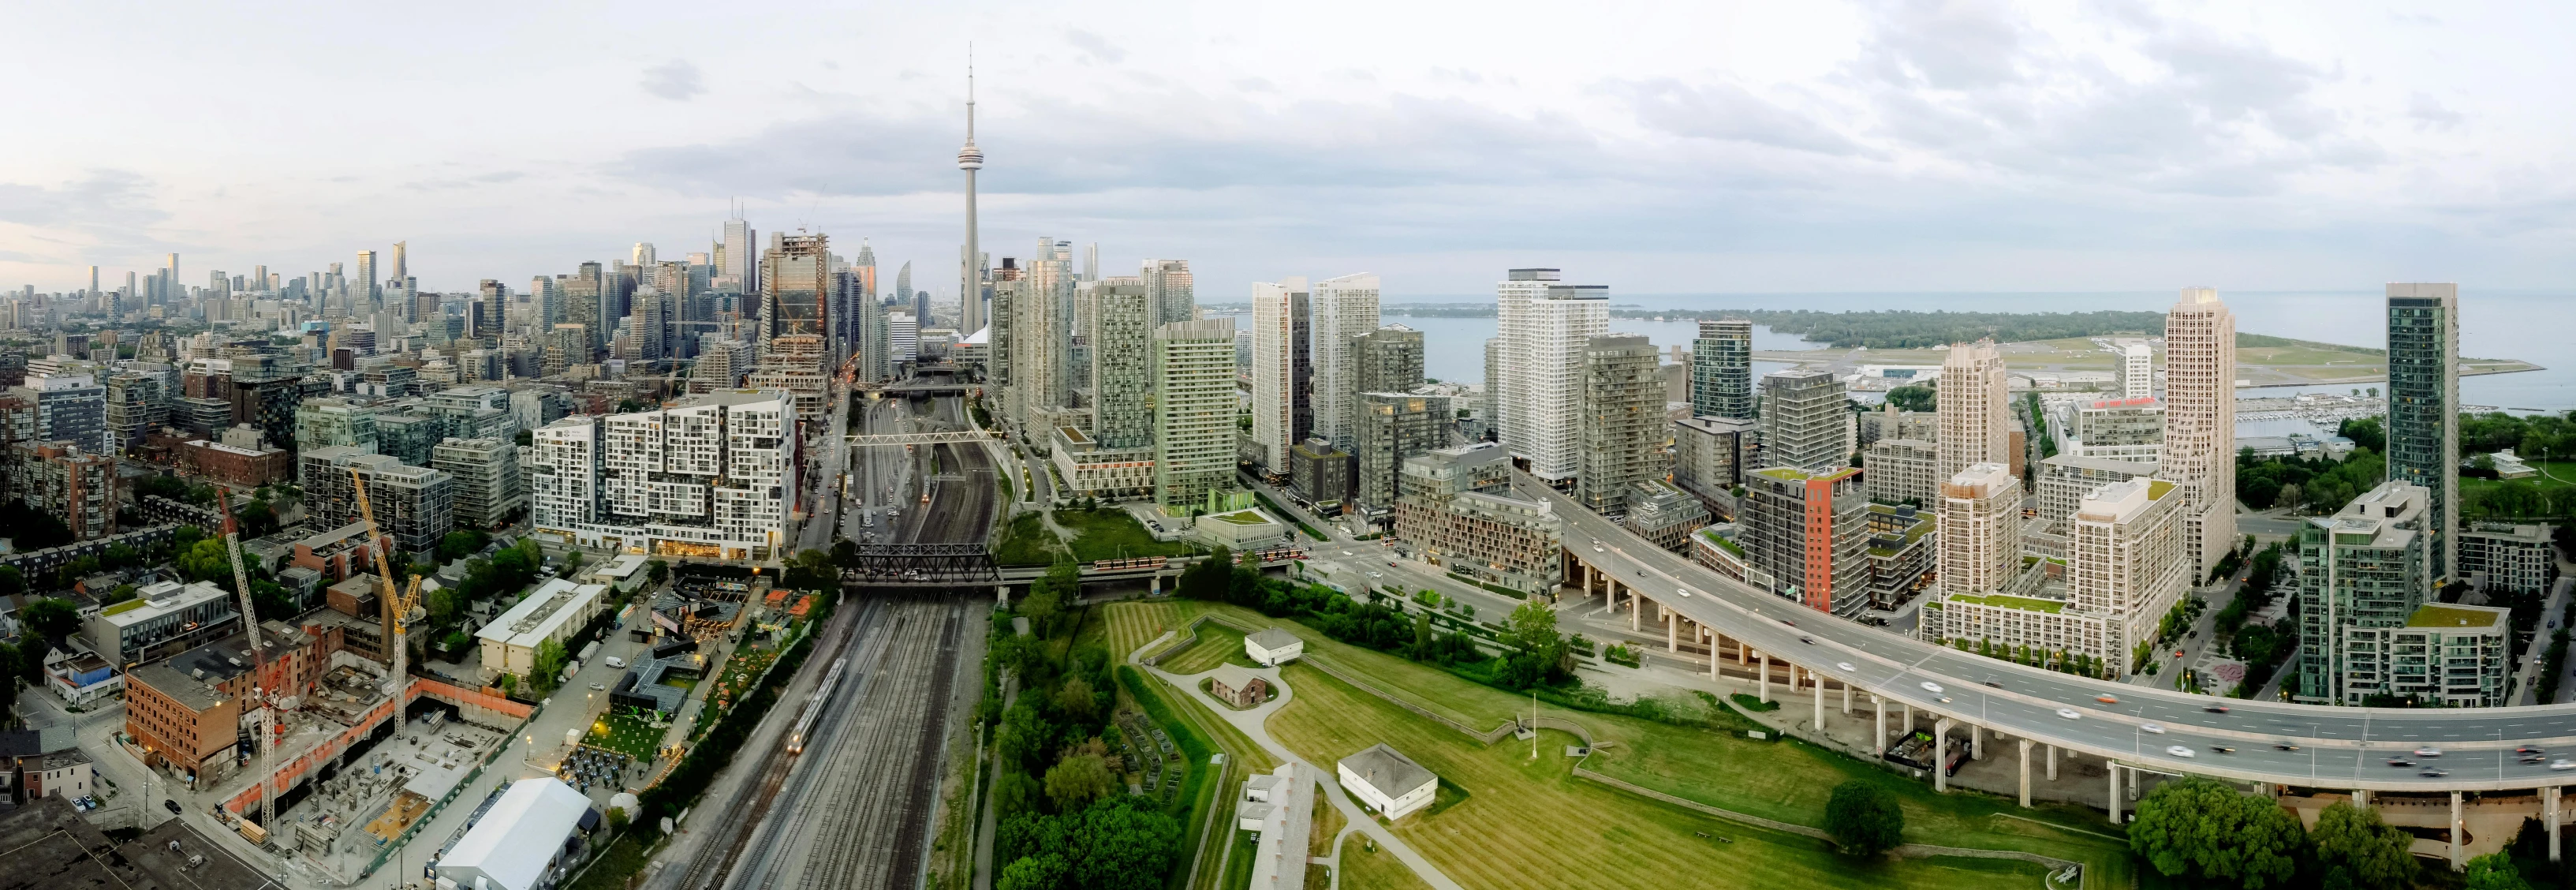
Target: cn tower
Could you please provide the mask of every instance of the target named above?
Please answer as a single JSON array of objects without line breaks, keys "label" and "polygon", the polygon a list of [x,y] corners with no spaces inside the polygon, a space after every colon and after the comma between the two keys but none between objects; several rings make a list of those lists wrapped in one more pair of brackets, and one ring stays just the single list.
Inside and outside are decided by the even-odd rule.
[{"label": "cn tower", "polygon": [[968,86],[966,141],[957,156],[957,164],[965,175],[965,249],[961,261],[960,314],[960,335],[970,335],[986,327],[981,291],[982,279],[977,211],[976,176],[985,158],[973,139],[974,105],[973,75],[970,50]]}]

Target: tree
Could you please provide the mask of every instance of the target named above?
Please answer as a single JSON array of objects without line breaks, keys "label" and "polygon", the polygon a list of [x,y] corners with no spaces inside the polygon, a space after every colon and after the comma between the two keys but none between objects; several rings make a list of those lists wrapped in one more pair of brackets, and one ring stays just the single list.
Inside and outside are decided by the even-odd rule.
[{"label": "tree", "polygon": [[1537,685],[1561,682],[1571,674],[1572,654],[1556,627],[1556,612],[1550,605],[1540,601],[1530,601],[1519,606],[1506,618],[1504,631],[1497,639],[1515,650],[1507,657],[1498,680],[1508,687],[1522,689]]},{"label": "tree", "polygon": [[1225,600],[1229,589],[1234,555],[1228,547],[1218,546],[1205,559],[1184,570],[1175,585],[1175,593],[1183,598],[1217,601]]},{"label": "tree", "polygon": [[2404,830],[2383,824],[2378,809],[2357,807],[2349,801],[2338,801],[2321,813],[2315,828],[2308,834],[2321,868],[2325,869],[2327,885],[2361,888],[2392,888],[2410,885],[2417,872],[2417,862],[2408,849],[2414,837]]},{"label": "tree", "polygon": [[995,781],[993,789],[995,813],[998,819],[1008,821],[1016,816],[1035,813],[1042,798],[1043,788],[1037,779],[1014,767],[1005,771]]},{"label": "tree", "polygon": [[77,631],[80,622],[78,606],[69,600],[49,597],[36,600],[23,607],[19,613],[19,621],[51,645],[58,645],[71,634]]},{"label": "tree", "polygon": [[432,625],[445,626],[452,622],[460,609],[460,595],[457,589],[443,586],[438,589],[430,591],[425,597],[428,614]]},{"label": "tree", "polygon": [[2245,795],[2232,786],[2202,777],[2190,777],[2160,785],[2138,802],[2136,821],[2128,828],[2132,849],[2167,877],[2185,876],[2257,890],[2281,885],[2291,878],[2306,839],[2296,818],[2288,815],[2270,798]]},{"label": "tree", "polygon": [[1011,861],[1000,873],[995,881],[996,890],[1055,890],[1063,885],[1069,868],[1064,858],[1060,853],[1049,851]]},{"label": "tree", "polygon": [[440,559],[444,561],[451,561],[465,557],[481,549],[489,537],[483,533],[471,530],[451,531],[442,538],[438,548]]},{"label": "tree", "polygon": [[1920,384],[1899,387],[1889,390],[1886,395],[1886,401],[1902,411],[1931,411],[1937,408],[1937,391],[1933,386]]},{"label": "tree", "polygon": [[2532,890],[2532,885],[2520,875],[2518,869],[2513,863],[2509,853],[2499,852],[2473,858],[2467,864],[2465,886],[2470,890]]},{"label": "tree", "polygon": [[1833,789],[1828,801],[1825,827],[1843,851],[1860,855],[1875,855],[1900,845],[1904,826],[1903,813],[1894,794],[1881,785],[1863,779],[1854,779],[1840,784]]},{"label": "tree", "polygon": [[1042,763],[1049,750],[1053,731],[1029,703],[1023,701],[1007,711],[997,736],[997,746],[1004,762],[1025,769]]},{"label": "tree", "polygon": [[1141,806],[1135,799],[1119,796],[1097,802],[1081,813],[1079,826],[1068,832],[1074,848],[1084,852],[1071,873],[1072,885],[1090,890],[1154,890],[1163,886],[1176,861],[1182,832],[1178,822],[1164,813]]},{"label": "tree", "polygon": [[1089,723],[1097,713],[1097,700],[1090,684],[1080,676],[1067,677],[1055,696],[1055,701],[1059,711],[1078,722]]},{"label": "tree", "polygon": [[1104,758],[1094,753],[1066,758],[1048,771],[1044,779],[1045,792],[1061,813],[1076,812],[1088,806],[1092,801],[1107,797],[1112,790],[1113,780],[1105,765]]},{"label": "tree", "polygon": [[667,560],[655,559],[647,562],[648,576],[648,583],[659,584],[666,580],[671,572]]},{"label": "tree", "polygon": [[568,656],[562,644],[558,641],[550,638],[540,643],[534,654],[530,680],[531,687],[541,694],[554,688],[559,682],[559,676],[566,664]]}]

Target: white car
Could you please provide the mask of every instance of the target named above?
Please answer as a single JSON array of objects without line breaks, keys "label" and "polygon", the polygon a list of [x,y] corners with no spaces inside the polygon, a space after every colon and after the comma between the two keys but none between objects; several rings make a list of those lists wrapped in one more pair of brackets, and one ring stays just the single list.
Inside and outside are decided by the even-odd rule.
[{"label": "white car", "polygon": [[2196,756],[2196,751],[2185,746],[2175,745],[2167,747],[2166,751],[2169,755],[2181,758],[2192,758]]},{"label": "white car", "polygon": [[2437,757],[2442,756],[2442,750],[2437,747],[2427,746],[2416,749],[2413,753],[2419,757]]},{"label": "white car", "polygon": [[1604,552],[1605,550],[1604,546],[1597,542],[1593,544],[1592,549],[1596,552]]},{"label": "white car", "polygon": [[1851,663],[1847,662],[1838,662],[1836,666],[1839,669],[1847,672],[1856,670],[1855,666]]},{"label": "white car", "polygon": [[1924,681],[1920,685],[1925,691],[1938,695],[1944,691],[1940,685],[1934,682],[1928,681]]},{"label": "white car", "polygon": [[2150,722],[2140,724],[2140,730],[2147,733],[2154,734],[2164,734],[2167,730],[2158,723]]},{"label": "white car", "polygon": [[2560,758],[2552,761],[2548,764],[2548,768],[2553,771],[2562,770],[2576,769],[2576,760],[2572,760],[2564,758]]},{"label": "white car", "polygon": [[2061,708],[2056,711],[2057,716],[2065,719],[2074,720],[2081,718],[2081,713],[2071,708]]},{"label": "white car", "polygon": [[1690,590],[1684,589],[1678,589],[1677,592],[1680,597],[1687,598],[1693,595]]}]

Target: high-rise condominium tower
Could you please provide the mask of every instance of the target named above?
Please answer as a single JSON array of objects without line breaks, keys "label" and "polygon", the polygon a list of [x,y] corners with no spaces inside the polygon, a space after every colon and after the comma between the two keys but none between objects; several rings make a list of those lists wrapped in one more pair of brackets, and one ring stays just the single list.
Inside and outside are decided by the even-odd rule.
[{"label": "high-rise condominium tower", "polygon": [[1253,348],[1251,376],[1253,419],[1252,437],[1258,460],[1267,473],[1284,475],[1289,472],[1288,449],[1307,435],[1300,418],[1312,418],[1307,402],[1308,355],[1306,338],[1309,300],[1307,281],[1301,277],[1290,277],[1276,283],[1255,283],[1252,290]]},{"label": "high-rise condominium tower", "polygon": [[1753,378],[1751,374],[1752,323],[1744,320],[1703,320],[1698,323],[1698,336],[1693,342],[1690,373],[1690,398],[1693,416],[1754,419]]},{"label": "high-rise condominium tower", "polygon": [[2018,573],[2021,557],[2018,532],[2023,488],[2005,463],[1980,462],[1941,482],[1936,506],[1939,524],[1938,572],[1944,591],[1955,594],[1981,595],[2002,591]]},{"label": "high-rise condominium tower", "polygon": [[389,280],[396,281],[402,281],[410,277],[407,270],[407,242],[394,242],[391,258],[391,266]]},{"label": "high-rise condominium tower", "polygon": [[[351,295],[354,302],[370,307],[374,305],[380,293],[376,267],[376,253],[372,251],[358,251],[354,272],[358,280],[351,288]],[[176,255],[172,256],[172,269],[176,269]]]},{"label": "high-rise condominium tower", "polygon": [[1991,339],[1972,344],[1954,344],[1945,358],[1938,386],[1937,412],[1938,426],[1936,478],[1947,480],[1979,462],[2011,465],[2009,394],[2004,362]]},{"label": "high-rise condominium tower", "polygon": [[2428,550],[2435,583],[2455,576],[2459,505],[2457,468],[2459,462],[2458,299],[2456,283],[2393,283],[2386,286],[2388,370],[2387,479],[2422,486],[2428,493],[2425,528],[2431,533]]},{"label": "high-rise condominium tower", "polygon": [[966,141],[957,154],[957,164],[964,173],[965,187],[965,242],[961,259],[961,281],[959,290],[961,305],[960,334],[969,335],[984,328],[985,273],[983,255],[980,250],[977,214],[976,177],[984,162],[984,155],[974,142],[974,99],[971,61],[968,73],[968,94],[966,106]]},{"label": "high-rise condominium tower", "polygon": [[2166,428],[2159,476],[2181,485],[2185,556],[2194,568],[2192,580],[2202,577],[2235,543],[2235,480],[2234,391],[2236,368],[2236,334],[2233,316],[2213,288],[2184,288],[2176,305],[2169,310],[2166,325]]},{"label": "high-rise condominium tower", "polygon": [[634,266],[648,268],[654,266],[658,260],[656,248],[651,242],[636,242],[631,251],[631,262]]},{"label": "high-rise condominium tower", "polygon": [[1358,338],[1354,343],[1358,392],[1408,392],[1424,383],[1424,340],[1422,332],[1400,325],[1387,325]]},{"label": "high-rise condominium tower", "polygon": [[1645,335],[1612,334],[1590,337],[1582,356],[1579,470],[1576,489],[1577,500],[1599,514],[1625,514],[1631,484],[1663,475],[1670,465],[1662,450],[1666,426],[1663,409],[1665,393],[1655,348]]},{"label": "high-rise condominium tower", "polygon": [[1146,285],[1148,297],[1154,308],[1156,325],[1192,320],[1194,314],[1194,291],[1192,275],[1186,260],[1146,260],[1141,275]]},{"label": "high-rise condominium tower", "polygon": [[1088,333],[1093,394],[1093,439],[1103,449],[1134,449],[1151,445],[1152,423],[1149,407],[1149,351],[1151,344],[1151,311],[1141,280],[1123,276],[1102,280],[1095,289],[1095,308]]},{"label": "high-rise condominium tower", "polygon": [[1847,392],[1841,380],[1827,370],[1798,369],[1767,374],[1762,379],[1764,441],[1761,460],[1764,466],[1808,469],[1846,466],[1853,448],[1852,421]]},{"label": "high-rise condominium tower", "polygon": [[1358,386],[1357,340],[1379,327],[1379,279],[1373,274],[1357,274],[1314,282],[1309,302],[1313,314],[1312,335],[1314,434],[1349,452],[1353,447],[1354,415]]},{"label": "high-rise condominium tower", "polygon": [[2133,399],[2153,396],[2153,369],[2152,350],[2146,343],[2132,343],[2122,348],[2118,357],[2116,381],[2123,397]]},{"label": "high-rise condominium tower", "polygon": [[739,294],[756,294],[760,292],[758,276],[758,260],[756,256],[756,233],[738,213],[723,224],[718,271],[716,285],[717,289]]},{"label": "high-rise condominium tower", "polygon": [[911,263],[907,260],[899,269],[896,281],[896,294],[898,301],[911,305],[917,325],[925,329],[933,326],[929,308],[929,293],[925,291],[915,292],[911,284]]},{"label": "high-rise condominium tower", "polygon": [[826,329],[825,305],[830,298],[835,283],[829,267],[828,236],[820,234],[778,235],[761,262],[763,324],[760,332],[763,340],[788,335],[824,336]]},{"label": "high-rise condominium tower", "polygon": [[1235,465],[1236,402],[1233,322],[1228,317],[1160,325],[1155,331],[1151,347],[1149,373],[1153,393],[1155,493],[1157,503],[1175,514],[1195,510],[1204,504],[1209,493],[1230,487]]},{"label": "high-rise condominium tower", "polygon": [[1092,242],[1085,245],[1083,252],[1081,276],[1083,281],[1100,281],[1099,270],[1099,246],[1097,242]]},{"label": "high-rise condominium tower", "polygon": [[1512,269],[1498,286],[1498,361],[1502,375],[1502,442],[1511,453],[1528,461],[1531,474],[1554,483],[1570,482],[1579,469],[1582,352],[1591,338],[1607,332],[1607,286],[1559,284],[1559,269]]}]

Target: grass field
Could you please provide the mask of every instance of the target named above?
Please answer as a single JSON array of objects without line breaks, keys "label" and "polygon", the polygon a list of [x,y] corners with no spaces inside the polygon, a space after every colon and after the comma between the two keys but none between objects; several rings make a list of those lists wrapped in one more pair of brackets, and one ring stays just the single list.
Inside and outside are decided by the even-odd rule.
[{"label": "grass field", "polygon": [[1048,565],[1067,553],[1064,546],[1044,524],[1043,519],[1037,513],[1024,513],[1015,517],[1005,528],[1001,538],[994,548],[994,559],[997,564],[1008,566],[1035,565]]},{"label": "grass field", "polygon": [[613,708],[595,721],[583,744],[627,754],[642,760],[650,761],[666,730],[651,728],[648,719],[631,715]]},{"label": "grass field", "polygon": [[1198,642],[1173,657],[1165,659],[1159,667],[1176,675],[1189,675],[1211,670],[1223,663],[1233,663],[1248,667],[1260,667],[1243,652],[1243,632],[1212,622],[1199,627]]},{"label": "grass field", "polygon": [[1054,520],[1077,535],[1071,543],[1071,551],[1075,560],[1082,562],[1140,556],[1176,556],[1194,554],[1197,548],[1182,541],[1156,541],[1132,514],[1120,509],[1101,509],[1096,511],[1060,510],[1053,513]]},{"label": "grass field", "polygon": [[1418,876],[1392,854],[1381,850],[1371,850],[1363,837],[1354,835],[1343,847],[1340,860],[1342,868],[1340,883],[1341,890],[1430,890],[1430,885]]},{"label": "grass field", "polygon": [[1315,795],[1310,820],[1310,839],[1308,855],[1313,856],[1328,856],[1332,854],[1334,838],[1348,825],[1347,817],[1319,791]]},{"label": "grass field", "polygon": [[1248,886],[1258,855],[1258,833],[1236,829],[1232,833],[1232,843],[1226,855],[1222,878],[1217,886],[1227,888]]},{"label": "grass field", "polygon": [[[1460,883],[1469,886],[1739,886],[1743,887],[1880,886],[1979,888],[2041,886],[2043,868],[2015,861],[1865,860],[1837,855],[1822,841],[1719,820],[1572,777],[1563,747],[1577,741],[1568,733],[1542,732],[1535,761],[1519,741],[1485,746],[1303,666],[1291,665],[1286,676],[1296,699],[1269,722],[1269,730],[1286,745],[1319,765],[1385,741],[1472,795],[1444,813],[1409,816],[1395,827],[1398,834]],[[1643,721],[1587,714],[1577,718],[1619,746],[1708,748],[1710,759],[1732,757],[1740,770],[1761,770],[1776,762],[1774,746],[1713,747],[1714,733],[1675,729],[1701,738],[1651,735]],[[1779,793],[1775,809],[1812,796],[1819,811],[1830,782]],[[1929,823],[1913,833],[1968,847],[1977,839]],[[2089,860],[2122,847],[2104,839]]]},{"label": "grass field", "polygon": [[1469,726],[1488,729],[1527,711],[1526,699],[1460,679],[1443,670],[1400,657],[1332,640],[1316,629],[1293,620],[1265,616],[1253,610],[1227,604],[1175,599],[1158,601],[1112,603],[1103,606],[1108,644],[1118,660],[1166,630],[1179,630],[1200,614],[1217,614],[1249,627],[1279,626],[1299,636],[1304,643],[1304,658],[1321,661],[1336,669],[1358,677],[1385,692]]}]

